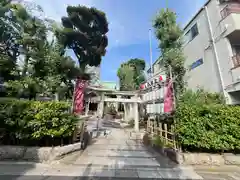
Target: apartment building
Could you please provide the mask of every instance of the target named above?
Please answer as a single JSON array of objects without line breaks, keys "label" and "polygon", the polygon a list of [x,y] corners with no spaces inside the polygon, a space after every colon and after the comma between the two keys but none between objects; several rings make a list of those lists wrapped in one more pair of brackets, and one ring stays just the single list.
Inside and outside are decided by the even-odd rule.
[{"label": "apartment building", "polygon": [[187,69],[186,78],[189,88],[194,89],[201,87],[211,92],[223,92],[228,104],[240,104],[240,0],[208,0],[205,4],[185,27],[184,30],[184,52],[186,59],[185,65]]},{"label": "apartment building", "polygon": [[[240,0],[208,0],[200,10],[195,15],[184,28],[183,46],[185,57],[186,57],[185,66],[187,70],[185,79],[187,83],[188,88],[195,90],[198,88],[203,88],[210,92],[222,92],[224,95],[228,104],[240,104]],[[154,72],[159,68],[159,64],[157,60],[153,67]]]}]

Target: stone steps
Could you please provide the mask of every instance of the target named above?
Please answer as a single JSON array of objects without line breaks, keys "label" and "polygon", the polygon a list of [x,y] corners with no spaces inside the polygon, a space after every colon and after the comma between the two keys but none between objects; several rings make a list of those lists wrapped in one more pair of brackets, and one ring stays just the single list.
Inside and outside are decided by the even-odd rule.
[{"label": "stone steps", "polygon": [[115,167],[113,168],[105,167],[90,165],[88,167],[84,166],[76,166],[72,165],[74,166],[68,166],[70,167],[64,169],[56,167],[43,174],[48,176],[55,175],[53,176],[59,175],[59,176],[68,174],[70,176],[77,176],[81,178],[85,177],[89,179],[94,179],[94,178],[98,179],[103,178],[108,179],[106,178],[117,179],[150,179],[154,178],[155,179],[181,180],[185,179],[194,180],[200,180],[201,178],[200,176],[196,175],[192,169],[190,168],[186,169],[188,168],[182,169],[178,168],[172,169],[174,168],[165,169],[167,168],[161,168],[155,169],[147,167],[143,168],[128,168],[130,167],[124,168]]},{"label": "stone steps", "polygon": [[133,157],[138,158],[149,158],[156,157],[151,154],[146,152],[147,151],[129,151],[127,150],[123,151],[119,150],[121,151],[110,150],[106,150],[92,151],[88,150],[85,152],[83,152],[89,156],[104,157],[122,157],[135,158]]},{"label": "stone steps", "polygon": [[140,136],[137,133],[132,135],[133,140],[130,139],[129,133],[119,129],[111,129],[112,132],[106,137],[102,136],[99,136],[96,141],[87,148],[80,156],[76,158],[72,158],[73,161],[69,162],[68,165],[72,166],[72,169],[78,168],[81,177],[84,176],[92,179],[101,177],[115,179],[142,179],[140,178],[147,179],[151,178],[160,179],[173,179],[177,180],[186,179],[192,179],[199,180],[202,178],[196,174],[192,168],[184,168],[174,163],[170,163],[169,160],[162,156],[159,161],[159,153],[158,155],[148,151],[146,147],[140,143],[135,141],[135,139]]},{"label": "stone steps", "polygon": [[180,168],[159,168],[155,169],[147,167],[143,168],[128,169],[126,168],[114,168],[100,167],[90,165],[86,166],[64,165],[56,164],[52,166],[47,165],[25,164],[0,164],[0,179],[5,179],[5,176],[9,175],[10,179],[47,179],[79,179],[109,179],[109,178],[114,180],[118,179],[148,179],[152,178],[157,179],[180,180],[187,179],[196,180],[200,180],[201,178],[195,174],[193,172],[191,168],[184,168],[186,169]]}]

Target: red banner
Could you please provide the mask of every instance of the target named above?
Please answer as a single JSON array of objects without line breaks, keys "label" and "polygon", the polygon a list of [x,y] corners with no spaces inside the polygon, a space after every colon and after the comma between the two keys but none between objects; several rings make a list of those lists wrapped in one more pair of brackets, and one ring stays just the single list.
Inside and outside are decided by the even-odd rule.
[{"label": "red banner", "polygon": [[73,112],[77,114],[81,114],[83,112],[84,108],[84,91],[87,84],[87,81],[79,79],[76,80],[76,81],[74,93],[73,108]]},{"label": "red banner", "polygon": [[173,82],[174,81],[170,80],[169,81],[166,88],[166,92],[164,96],[164,111],[165,113],[169,113],[173,111],[173,102],[174,104],[173,100],[174,102],[173,97]]}]

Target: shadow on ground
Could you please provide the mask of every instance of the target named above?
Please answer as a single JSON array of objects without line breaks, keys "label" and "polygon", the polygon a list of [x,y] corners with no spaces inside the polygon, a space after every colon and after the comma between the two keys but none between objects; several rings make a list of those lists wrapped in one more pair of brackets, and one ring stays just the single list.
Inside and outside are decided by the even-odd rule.
[{"label": "shadow on ground", "polygon": [[140,141],[132,140],[128,138],[124,139],[128,132],[123,132],[120,136],[116,136],[116,131],[124,131],[121,127],[116,129],[114,125],[106,128],[106,123],[105,122],[101,130],[105,130],[105,128],[112,131],[107,137],[99,136],[98,137],[95,142],[91,144],[81,156],[77,161],[74,157],[74,162],[67,163],[74,168],[80,168],[77,170],[81,170],[78,175],[79,177],[75,176],[73,179],[141,179],[158,179],[165,180],[163,179],[172,180],[191,179],[200,180],[202,177],[197,176],[192,169],[184,168],[173,162],[166,157],[162,155],[157,153],[151,149],[144,146]]},{"label": "shadow on ground", "polygon": [[[200,180],[201,178],[197,177],[191,169],[185,169],[163,156],[144,146],[140,140],[131,140],[128,135],[128,132],[124,131],[121,127],[117,128],[115,123],[104,123],[100,129],[100,134],[93,138],[92,142],[83,153],[77,152],[70,157],[68,162],[61,162],[65,164],[53,166],[40,176],[24,176],[22,177],[13,175],[4,177],[0,175],[0,179],[9,180],[17,179],[18,180],[28,180],[32,179],[41,180],[86,180],[93,179],[103,180],[107,179],[118,180],[151,179],[172,180],[191,179]],[[101,133],[108,129],[109,133],[106,137]]]}]

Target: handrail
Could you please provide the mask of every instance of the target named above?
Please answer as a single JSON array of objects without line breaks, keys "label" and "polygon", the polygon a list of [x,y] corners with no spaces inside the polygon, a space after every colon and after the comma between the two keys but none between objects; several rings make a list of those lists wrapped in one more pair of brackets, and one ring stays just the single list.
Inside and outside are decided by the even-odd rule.
[{"label": "handrail", "polygon": [[226,18],[227,16],[233,13],[240,13],[240,4],[238,3],[230,3],[228,4],[222,9],[220,13],[221,13],[222,19]]}]

